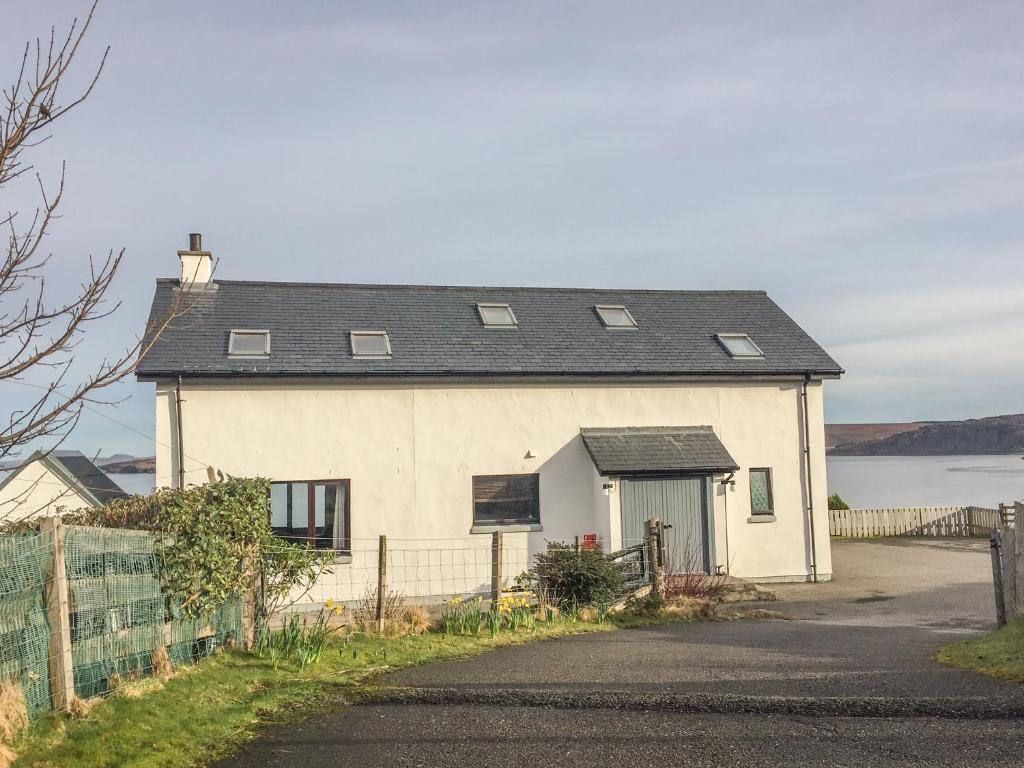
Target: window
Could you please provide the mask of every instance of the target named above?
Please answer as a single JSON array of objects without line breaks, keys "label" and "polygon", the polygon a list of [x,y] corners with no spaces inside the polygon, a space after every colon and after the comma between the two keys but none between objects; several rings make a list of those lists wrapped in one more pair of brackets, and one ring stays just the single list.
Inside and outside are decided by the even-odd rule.
[{"label": "window", "polygon": [[391,353],[390,343],[386,331],[353,331],[350,335],[353,356],[369,358],[391,358]]},{"label": "window", "polygon": [[349,481],[345,480],[271,482],[271,526],[275,534],[294,542],[304,542],[317,549],[346,551],[350,547],[349,494]]},{"label": "window", "polygon": [[726,351],[734,358],[758,358],[763,359],[764,355],[760,348],[753,342],[747,334],[731,333],[726,334],[717,334],[716,338]]},{"label": "window", "polygon": [[769,515],[774,514],[771,477],[771,470],[767,468],[752,468],[749,473],[750,487],[751,511],[752,515]]},{"label": "window", "polygon": [[615,329],[635,329],[637,325],[636,321],[626,307],[619,305],[608,305],[604,306],[595,306],[595,310],[605,327]]},{"label": "window", "polygon": [[270,354],[270,330],[245,330],[237,329],[230,331],[229,340],[229,355],[250,357],[261,356],[266,356]]},{"label": "window", "polygon": [[473,476],[473,522],[475,526],[534,524],[540,523],[539,474],[514,475]]},{"label": "window", "polygon": [[485,327],[492,328],[516,328],[518,324],[517,320],[509,304],[492,304],[478,303],[477,308],[482,321]]}]

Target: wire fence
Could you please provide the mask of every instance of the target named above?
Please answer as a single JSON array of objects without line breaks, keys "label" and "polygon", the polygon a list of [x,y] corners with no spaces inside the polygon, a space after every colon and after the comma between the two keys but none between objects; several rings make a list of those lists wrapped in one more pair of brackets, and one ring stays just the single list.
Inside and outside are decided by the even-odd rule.
[{"label": "wire fence", "polygon": [[406,602],[429,606],[456,597],[492,597],[498,591],[515,590],[517,578],[529,569],[531,556],[525,535],[517,539],[510,536],[469,540],[439,540],[379,539],[351,541],[349,550],[325,552],[324,571],[312,586],[294,590],[287,603],[290,610],[309,610],[330,601],[351,606],[376,596],[382,585],[386,592],[398,595]]},{"label": "wire fence", "polygon": [[185,618],[160,581],[159,537],[149,532],[64,525],[49,519],[37,533],[0,534],[0,680],[16,680],[24,693],[30,718],[52,709],[67,709],[74,698],[86,699],[109,694],[120,680],[132,680],[154,674],[154,659],[163,651],[173,666],[189,665],[242,635],[242,600],[232,600],[210,615],[197,619]]}]

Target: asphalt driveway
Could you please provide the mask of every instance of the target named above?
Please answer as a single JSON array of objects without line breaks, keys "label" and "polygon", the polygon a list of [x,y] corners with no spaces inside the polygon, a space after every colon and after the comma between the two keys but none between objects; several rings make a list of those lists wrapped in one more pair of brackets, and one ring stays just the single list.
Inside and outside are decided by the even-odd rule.
[{"label": "asphalt driveway", "polygon": [[275,729],[226,765],[457,765],[586,765],[624,760],[641,765],[783,765],[795,761],[834,765],[988,765],[1019,761],[1024,753],[1024,687],[936,665],[929,658],[940,645],[987,629],[994,623],[987,548],[985,541],[888,540],[875,542],[836,542],[833,546],[835,581],[827,585],[782,585],[775,607],[793,619],[680,624],[572,638],[503,649],[470,660],[411,668],[387,678],[396,688],[373,703],[321,714],[304,722]]}]

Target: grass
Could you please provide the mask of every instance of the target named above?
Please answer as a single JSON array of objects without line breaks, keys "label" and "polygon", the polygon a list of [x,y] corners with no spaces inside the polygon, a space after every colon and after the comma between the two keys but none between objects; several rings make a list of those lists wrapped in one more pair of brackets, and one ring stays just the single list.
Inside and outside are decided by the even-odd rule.
[{"label": "grass", "polygon": [[958,668],[974,670],[993,677],[1012,682],[1024,682],[1024,618],[1019,618],[1014,621],[981,637],[957,642],[943,647],[937,652],[935,659],[941,663]]},{"label": "grass", "polygon": [[496,636],[450,636],[434,633],[396,638],[356,635],[347,646],[335,639],[320,662],[301,672],[294,660],[279,663],[277,670],[270,661],[237,651],[227,651],[165,680],[151,678],[107,699],[81,720],[52,715],[33,723],[16,745],[18,757],[14,768],[54,768],[58,766],[131,766],[137,768],[199,765],[230,753],[255,736],[261,723],[295,717],[328,703],[348,700],[368,676],[424,663],[470,657],[497,647],[624,626],[645,626],[665,621],[618,616],[613,625],[563,622],[539,624],[533,632],[503,632]]}]

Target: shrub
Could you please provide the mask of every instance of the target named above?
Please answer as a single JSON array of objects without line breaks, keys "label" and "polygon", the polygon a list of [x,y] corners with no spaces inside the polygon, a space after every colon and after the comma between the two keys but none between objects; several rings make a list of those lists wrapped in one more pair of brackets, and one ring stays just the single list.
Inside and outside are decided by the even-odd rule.
[{"label": "shrub", "polygon": [[726,578],[724,574],[707,574],[702,571],[702,557],[699,549],[688,549],[682,563],[676,563],[673,557],[666,565],[663,578],[664,582],[663,590],[665,599],[670,601],[679,598],[704,599],[715,600],[723,593]]},{"label": "shrub", "polygon": [[530,571],[530,576],[539,592],[547,596],[558,605],[567,607],[572,605],[581,606],[612,602],[622,595],[625,578],[625,566],[609,559],[600,551],[588,549],[577,549],[573,546],[557,542],[549,542],[547,550],[535,556],[536,563]]},{"label": "shrub", "polygon": [[834,493],[828,497],[828,510],[846,510],[850,509],[847,503],[842,499],[838,493]]}]

